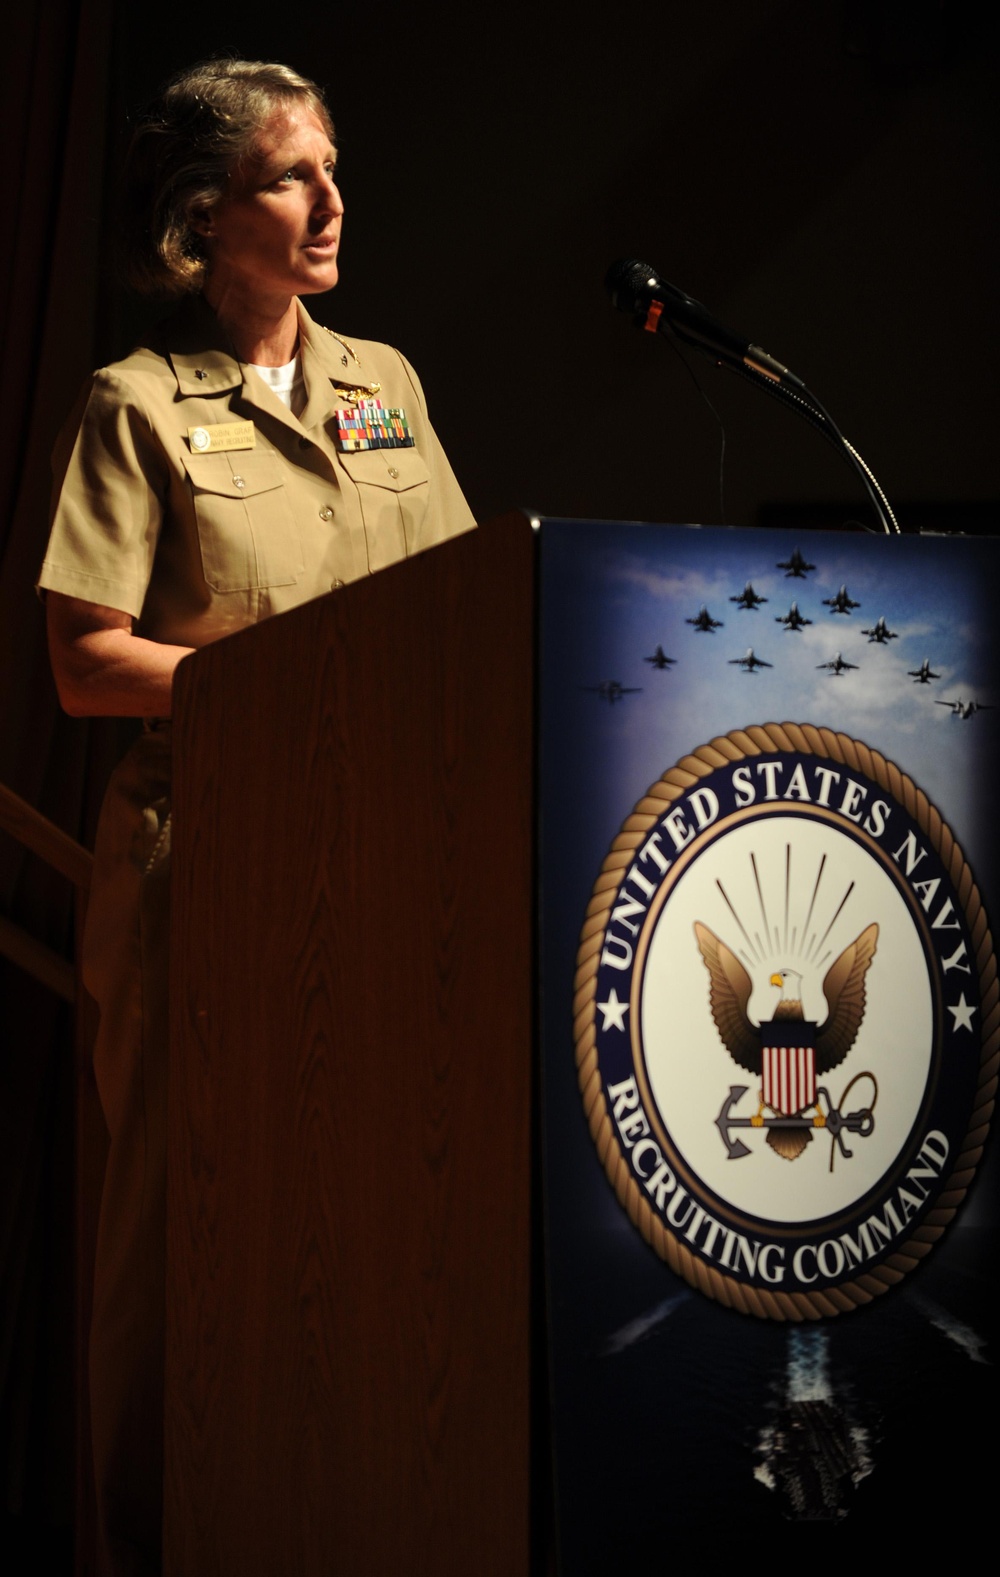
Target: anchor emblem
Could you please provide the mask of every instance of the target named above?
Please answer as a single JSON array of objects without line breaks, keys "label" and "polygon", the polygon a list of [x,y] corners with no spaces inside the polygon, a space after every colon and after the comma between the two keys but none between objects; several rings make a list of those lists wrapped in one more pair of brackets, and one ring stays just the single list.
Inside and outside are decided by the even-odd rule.
[{"label": "anchor emblem", "polygon": [[[875,1124],[873,1112],[878,1092],[874,1074],[858,1074],[845,1091],[840,1108],[836,1107],[824,1087],[819,1087],[816,1093],[825,1103],[825,1110],[816,1102],[812,1117],[804,1111],[794,1115],[764,1116],[762,1096],[754,1116],[733,1116],[733,1109],[746,1093],[748,1085],[732,1085],[716,1119],[716,1124],[730,1159],[739,1159],[753,1153],[741,1138],[732,1138],[732,1130],[738,1128],[777,1131],[807,1132],[809,1136],[816,1131],[826,1131],[831,1137],[830,1170],[832,1170],[837,1147],[847,1160],[854,1154],[843,1139],[845,1131],[867,1138],[873,1133]],[[841,1111],[851,1087],[861,1077],[871,1079],[874,1091],[870,1105],[845,1114]]]}]

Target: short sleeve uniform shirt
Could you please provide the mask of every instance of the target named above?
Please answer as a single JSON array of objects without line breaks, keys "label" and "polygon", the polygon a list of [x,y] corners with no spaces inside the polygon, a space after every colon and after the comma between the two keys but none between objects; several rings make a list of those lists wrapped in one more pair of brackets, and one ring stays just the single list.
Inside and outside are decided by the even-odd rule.
[{"label": "short sleeve uniform shirt", "polygon": [[[301,355],[307,403],[296,417],[251,367],[241,364],[227,346],[214,315],[201,298],[191,298],[154,335],[150,346],[95,374],[56,449],[54,522],[38,586],[132,614],[138,636],[195,648],[394,563],[475,525],[429,419],[420,384],[405,358],[389,346],[363,341],[348,343],[314,323],[299,303]],[[337,413],[371,394],[405,414],[413,446],[342,453],[336,443]],[[194,428],[201,443],[216,425],[250,422],[254,447],[200,450],[189,435]]]}]

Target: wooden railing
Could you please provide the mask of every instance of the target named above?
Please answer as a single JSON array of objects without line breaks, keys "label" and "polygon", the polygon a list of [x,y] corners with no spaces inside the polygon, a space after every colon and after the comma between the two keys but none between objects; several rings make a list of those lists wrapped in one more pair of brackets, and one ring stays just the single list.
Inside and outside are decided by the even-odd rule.
[{"label": "wooden railing", "polygon": [[[107,1136],[94,1079],[92,1054],[97,1018],[96,1006],[78,982],[78,965],[54,951],[4,916],[0,916],[0,953],[74,1006],[73,1057],[75,1184],[73,1276],[74,1359],[73,1422],[75,1497],[75,1577],[89,1577],[97,1568],[97,1525],[91,1449],[87,1360],[98,1215],[107,1149]],[[0,828],[70,881],[73,885],[77,948],[82,932],[93,867],[93,855],[7,787],[0,785]]]},{"label": "wooden railing", "polygon": [[[0,784],[0,828],[36,854],[70,881],[82,897],[89,889],[93,861],[90,853],[7,787]],[[76,972],[73,964],[4,916],[0,915],[0,953],[71,1004],[76,1000]]]}]

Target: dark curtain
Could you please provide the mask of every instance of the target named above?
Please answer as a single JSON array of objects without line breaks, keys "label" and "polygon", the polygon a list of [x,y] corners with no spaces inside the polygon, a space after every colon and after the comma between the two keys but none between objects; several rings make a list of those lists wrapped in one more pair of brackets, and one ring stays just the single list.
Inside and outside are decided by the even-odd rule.
[{"label": "dark curtain", "polygon": [[[60,713],[48,669],[42,608],[32,590],[46,535],[52,439],[93,362],[101,261],[106,96],[112,0],[31,0],[11,10],[4,24],[5,84],[0,106],[6,163],[6,222],[0,247],[0,326],[4,404],[0,447],[0,779],[74,836],[90,842],[95,802],[113,745],[107,730],[68,720]],[[18,1541],[27,1541],[32,1570],[46,1553],[60,1555],[56,1569],[67,1569],[72,1518],[73,1346],[72,1298],[73,1144],[72,1016],[68,1008],[14,967],[0,960],[0,1466],[4,1523],[0,1560],[16,1571]],[[72,948],[72,894],[66,882],[0,832],[0,912],[64,955]]]}]

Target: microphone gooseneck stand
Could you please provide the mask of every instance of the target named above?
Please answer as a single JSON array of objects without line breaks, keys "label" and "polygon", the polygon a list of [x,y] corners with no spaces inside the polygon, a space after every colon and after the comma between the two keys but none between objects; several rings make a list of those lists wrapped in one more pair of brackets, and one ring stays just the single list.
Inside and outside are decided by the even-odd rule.
[{"label": "microphone gooseneck stand", "polygon": [[703,305],[665,281],[648,265],[632,258],[611,265],[605,283],[615,307],[631,316],[636,326],[646,331],[670,334],[682,343],[695,348],[764,390],[810,423],[840,452],[861,480],[885,534],[901,532],[885,494],[866,462],[840,431],[829,412],[803,382],[760,347],[752,344],[717,323]]}]

